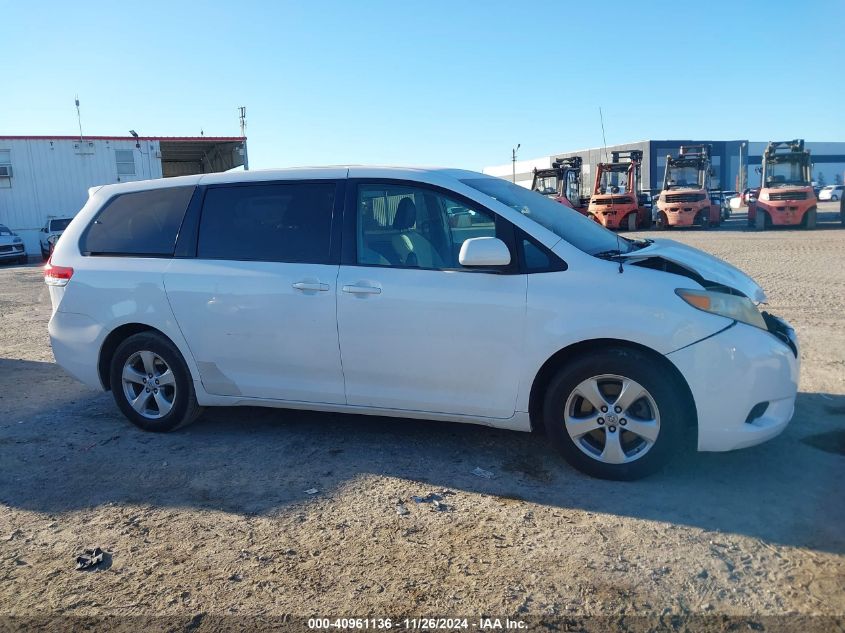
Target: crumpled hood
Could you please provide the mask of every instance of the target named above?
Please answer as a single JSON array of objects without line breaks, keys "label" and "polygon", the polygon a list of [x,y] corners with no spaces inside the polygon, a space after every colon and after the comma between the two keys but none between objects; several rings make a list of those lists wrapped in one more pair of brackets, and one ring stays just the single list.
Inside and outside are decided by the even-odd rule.
[{"label": "crumpled hood", "polygon": [[644,248],[623,255],[625,261],[637,261],[657,257],[664,259],[684,268],[698,275],[705,280],[732,288],[740,292],[757,303],[765,303],[767,298],[763,289],[752,278],[742,271],[722,260],[702,251],[668,239],[656,239],[653,243]]}]

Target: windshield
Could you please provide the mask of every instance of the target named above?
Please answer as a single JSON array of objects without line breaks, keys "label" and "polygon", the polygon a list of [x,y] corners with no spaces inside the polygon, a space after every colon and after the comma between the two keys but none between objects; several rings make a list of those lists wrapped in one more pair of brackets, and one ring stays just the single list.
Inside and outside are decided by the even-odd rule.
[{"label": "windshield", "polygon": [[4,225],[0,225],[0,235],[12,235],[12,233],[10,229]]},{"label": "windshield", "polygon": [[55,220],[50,220],[50,231],[61,231],[65,230],[71,221],[71,219],[59,219]]},{"label": "windshield", "polygon": [[605,165],[599,165],[600,175],[598,185],[597,194],[621,194],[628,193],[627,189],[628,179],[628,164],[619,164]]},{"label": "windshield", "polygon": [[556,195],[558,190],[558,177],[553,175],[552,176],[538,177],[534,185],[533,190],[545,195]]},{"label": "windshield", "polygon": [[804,186],[809,184],[804,176],[804,167],[802,163],[789,161],[790,162],[768,162],[766,168],[766,179],[765,186],[770,187],[774,187],[790,185],[795,185]]},{"label": "windshield", "polygon": [[479,178],[460,181],[470,187],[506,205],[551,231],[577,248],[591,255],[620,251],[626,253],[636,249],[633,242],[617,235],[581,214],[535,192],[498,178]]},{"label": "windshield", "polygon": [[666,183],[666,187],[670,189],[681,188],[701,188],[702,185],[699,179],[700,172],[696,166],[669,166],[667,172]]}]

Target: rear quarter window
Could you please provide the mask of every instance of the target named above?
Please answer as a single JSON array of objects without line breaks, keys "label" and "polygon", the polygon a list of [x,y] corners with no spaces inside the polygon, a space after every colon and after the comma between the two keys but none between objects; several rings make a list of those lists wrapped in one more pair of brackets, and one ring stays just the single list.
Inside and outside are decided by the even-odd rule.
[{"label": "rear quarter window", "polygon": [[122,194],[110,200],[97,215],[82,237],[80,248],[85,255],[108,255],[173,256],[177,236],[195,187],[174,187]]}]

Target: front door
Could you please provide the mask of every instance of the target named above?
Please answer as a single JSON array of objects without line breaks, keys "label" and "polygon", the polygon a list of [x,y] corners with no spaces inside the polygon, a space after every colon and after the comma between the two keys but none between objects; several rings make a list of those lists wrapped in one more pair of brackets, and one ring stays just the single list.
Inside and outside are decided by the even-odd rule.
[{"label": "front door", "polygon": [[470,237],[497,236],[505,227],[504,220],[447,192],[414,184],[360,182],[348,197],[347,212],[354,216],[354,230],[346,230],[345,236],[354,236],[349,255],[346,243],[338,283],[338,325],[348,404],[360,406],[508,419],[514,414],[526,307],[526,277],[512,268],[486,271],[462,269],[457,260],[462,242]]},{"label": "front door", "polygon": [[336,181],[282,182],[209,186],[205,193],[199,227],[196,258],[174,259],[165,274],[165,286],[175,317],[197,363],[204,388],[212,394],[306,402],[345,403],[337,334],[335,284],[339,266],[331,248],[332,221],[342,188]]}]

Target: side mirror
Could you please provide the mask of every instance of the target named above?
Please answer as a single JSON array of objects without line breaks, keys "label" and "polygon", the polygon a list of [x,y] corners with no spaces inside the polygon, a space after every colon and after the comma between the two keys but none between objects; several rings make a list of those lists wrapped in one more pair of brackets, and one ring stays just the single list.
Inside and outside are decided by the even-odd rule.
[{"label": "side mirror", "polygon": [[471,267],[492,267],[509,265],[511,261],[510,253],[504,242],[494,237],[480,237],[464,240],[459,255],[459,262],[462,266]]}]

